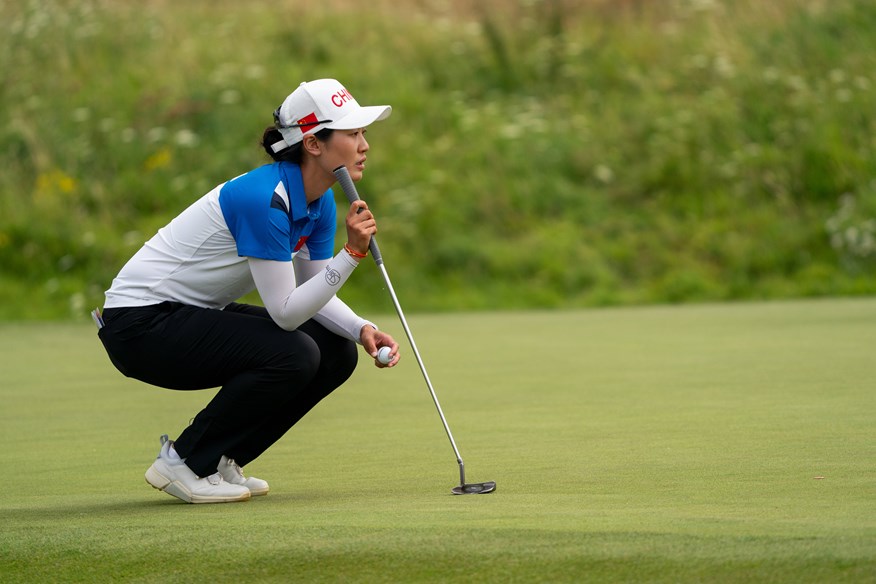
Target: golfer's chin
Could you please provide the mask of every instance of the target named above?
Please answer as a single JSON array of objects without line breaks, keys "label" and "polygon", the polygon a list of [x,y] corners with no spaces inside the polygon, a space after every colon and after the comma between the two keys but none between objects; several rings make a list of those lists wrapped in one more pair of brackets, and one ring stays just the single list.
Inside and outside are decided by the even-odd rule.
[{"label": "golfer's chin", "polygon": [[352,180],[357,183],[363,176],[364,172],[364,164],[356,164],[351,167],[348,167],[348,171]]}]

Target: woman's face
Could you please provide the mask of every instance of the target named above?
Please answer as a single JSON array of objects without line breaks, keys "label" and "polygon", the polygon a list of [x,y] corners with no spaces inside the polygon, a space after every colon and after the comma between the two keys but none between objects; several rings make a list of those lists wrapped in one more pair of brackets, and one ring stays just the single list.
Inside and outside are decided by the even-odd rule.
[{"label": "woman's face", "polygon": [[360,180],[364,171],[366,158],[365,154],[369,149],[369,145],[365,138],[365,128],[353,130],[335,130],[326,142],[321,144],[322,152],[320,159],[321,166],[330,173],[335,169],[342,165],[346,167],[354,181]]}]

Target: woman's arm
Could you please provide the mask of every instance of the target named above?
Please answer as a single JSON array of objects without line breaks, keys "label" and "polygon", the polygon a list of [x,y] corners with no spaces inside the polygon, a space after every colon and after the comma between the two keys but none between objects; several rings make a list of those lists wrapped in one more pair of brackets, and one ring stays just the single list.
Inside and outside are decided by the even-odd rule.
[{"label": "woman's arm", "polygon": [[[302,277],[302,286],[296,286],[296,272],[292,262],[285,262],[252,258],[247,259],[256,287],[268,312],[277,325],[286,330],[293,330],[317,314],[335,295],[337,291],[349,277],[358,262],[345,251],[341,252],[330,260],[314,261],[302,260],[308,264],[319,264],[301,273],[302,276],[309,275],[306,279]],[[342,314],[341,319],[347,325],[346,318]],[[353,339],[359,341],[358,331]]]},{"label": "woman's arm", "polygon": [[[375,324],[360,317],[347,305],[335,295],[312,317],[318,322],[334,333],[343,336],[361,344],[361,332],[363,327],[367,325],[377,329]],[[329,260],[307,260],[297,257],[293,262],[297,281],[308,282],[325,270]]]}]

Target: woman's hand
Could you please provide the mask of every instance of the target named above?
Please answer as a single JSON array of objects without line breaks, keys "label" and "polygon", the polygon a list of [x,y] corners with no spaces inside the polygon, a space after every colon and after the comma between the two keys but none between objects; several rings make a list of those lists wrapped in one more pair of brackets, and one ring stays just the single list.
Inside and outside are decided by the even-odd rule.
[{"label": "woman's hand", "polygon": [[371,236],[377,233],[376,222],[372,214],[367,205],[364,201],[358,200],[352,203],[346,218],[347,242],[350,248],[359,253],[364,254],[368,252]]},{"label": "woman's hand", "polygon": [[[360,334],[360,340],[364,348],[372,358],[374,358],[375,364],[378,368],[393,367],[397,364],[400,358],[398,351],[398,345],[390,335],[384,332],[375,329],[369,325],[364,325]],[[382,347],[390,347],[391,361],[387,364],[380,363],[377,359],[378,350]]]}]

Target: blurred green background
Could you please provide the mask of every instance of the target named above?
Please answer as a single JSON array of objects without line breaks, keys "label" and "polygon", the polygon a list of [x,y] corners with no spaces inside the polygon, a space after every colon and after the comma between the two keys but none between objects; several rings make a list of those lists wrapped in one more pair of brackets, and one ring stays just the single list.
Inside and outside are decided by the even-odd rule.
[{"label": "blurred green background", "polygon": [[[358,189],[378,215],[381,248],[406,311],[565,307],[872,294],[876,291],[876,4],[871,0],[407,0],[363,2],[229,1],[0,0],[0,302],[0,319],[85,319],[123,264],[156,230],[213,186],[268,161],[257,142],[275,107],[304,79],[338,77],[363,104],[393,104],[393,117],[369,128],[369,167]],[[358,270],[341,295],[359,310],[392,311],[371,263]]]}]

